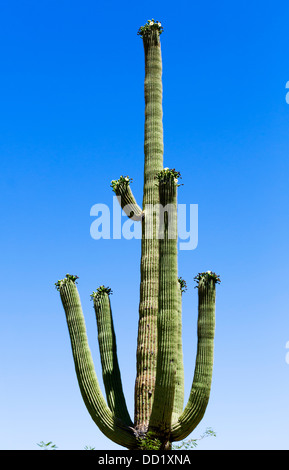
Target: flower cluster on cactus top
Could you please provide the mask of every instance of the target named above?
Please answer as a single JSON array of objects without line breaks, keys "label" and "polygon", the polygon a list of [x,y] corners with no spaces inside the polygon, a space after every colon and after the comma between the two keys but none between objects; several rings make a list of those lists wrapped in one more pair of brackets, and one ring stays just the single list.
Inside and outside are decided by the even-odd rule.
[{"label": "flower cluster on cactus top", "polygon": [[137,34],[141,37],[143,37],[147,32],[152,31],[158,31],[160,35],[163,31],[163,28],[160,22],[153,19],[150,20],[149,19],[145,25],[140,27]]},{"label": "flower cluster on cactus top", "polygon": [[121,186],[127,186],[134,180],[128,176],[119,176],[121,177],[117,180],[112,180],[111,183],[110,187],[111,186],[114,192]]},{"label": "flower cluster on cactus top", "polygon": [[71,281],[75,284],[77,284],[76,280],[80,277],[74,275],[66,274],[66,277],[64,279],[60,280],[58,280],[55,284],[57,290],[59,291],[61,287],[70,281]]},{"label": "flower cluster on cactus top", "polygon": [[166,167],[162,170],[156,175],[156,179],[165,184],[170,181],[172,181],[177,185],[175,186],[179,186],[182,185],[178,183],[178,179],[181,179],[181,175],[180,172],[179,172],[174,169],[170,169]]},{"label": "flower cluster on cactus top", "polygon": [[180,285],[180,288],[182,293],[186,291],[187,291],[187,284],[185,280],[181,277],[180,278],[179,276],[178,281]]},{"label": "flower cluster on cactus top", "polygon": [[205,282],[211,280],[212,280],[217,284],[221,282],[220,277],[220,276],[216,274],[217,273],[211,271],[207,271],[207,272],[198,273],[198,275],[194,277],[195,282],[196,280],[197,286],[198,288],[201,281]]},{"label": "flower cluster on cactus top", "polygon": [[106,295],[110,295],[114,292],[108,287],[103,286],[105,285],[101,285],[101,286],[97,288],[97,290],[93,292],[90,296],[91,298],[91,300],[96,300],[100,299],[103,295],[108,294]]}]

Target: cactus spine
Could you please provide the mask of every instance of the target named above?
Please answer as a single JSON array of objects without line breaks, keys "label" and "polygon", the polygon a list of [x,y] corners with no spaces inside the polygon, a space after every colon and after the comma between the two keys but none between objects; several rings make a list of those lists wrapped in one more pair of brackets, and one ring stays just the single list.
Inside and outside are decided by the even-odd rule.
[{"label": "cactus spine", "polygon": [[76,373],[82,397],[91,416],[101,431],[111,440],[128,449],[146,449],[148,439],[152,439],[158,449],[170,449],[173,441],[182,440],[190,434],[203,417],[209,398],[212,376],[215,322],[215,288],[220,279],[215,273],[208,271],[195,277],[198,290],[198,343],[194,377],[188,402],[184,409],[184,379],[182,341],[182,294],[186,289],[186,284],[178,275],[177,252],[177,191],[180,174],[174,169],[163,168],[162,82],[162,66],[160,38],[163,28],[159,22],[151,20],[137,32],[143,39],[145,58],[145,129],[144,150],[145,158],[143,203],[141,208],[137,205],[130,186],[131,178],[122,176],[117,180],[113,180],[111,185],[122,207],[127,215],[142,224],[141,261],[141,273],[138,336],[136,357],[137,365],[135,387],[135,400],[134,421],[129,416],[122,387],[110,301],[111,288],[101,286],[91,295],[96,315],[99,347],[107,402],[105,400],[99,386],[87,340],[85,324],[77,288],[77,276],[68,275],[56,283],[66,315]]}]

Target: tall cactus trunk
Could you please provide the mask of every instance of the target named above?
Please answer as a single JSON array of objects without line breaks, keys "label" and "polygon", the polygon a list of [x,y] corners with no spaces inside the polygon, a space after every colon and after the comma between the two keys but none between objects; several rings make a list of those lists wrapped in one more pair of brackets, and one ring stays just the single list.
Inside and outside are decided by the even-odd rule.
[{"label": "tall cactus trunk", "polygon": [[140,435],[147,431],[153,400],[156,376],[157,346],[158,287],[159,279],[159,246],[157,236],[157,214],[151,210],[159,205],[159,193],[156,181],[156,174],[163,169],[163,137],[162,114],[162,66],[160,40],[158,30],[154,30],[144,36],[145,68],[145,133],[144,150],[145,156],[144,179],[143,206],[144,217],[142,225],[140,302],[139,307],[139,318],[137,352],[137,373],[135,387],[135,426]]},{"label": "tall cactus trunk", "polygon": [[198,323],[198,344],[194,377],[188,402],[184,408],[184,378],[182,340],[182,294],[186,289],[186,284],[178,275],[177,242],[177,191],[180,174],[175,169],[163,168],[162,80],[162,66],[160,40],[162,25],[152,19],[137,32],[143,39],[145,58],[145,127],[144,152],[145,156],[143,202],[142,208],[137,205],[130,186],[131,178],[122,176],[117,180],[112,180],[111,185],[126,215],[142,224],[140,297],[136,365],[134,422],[130,419],[123,391],[117,353],[110,299],[111,289],[102,285],[92,294],[98,329],[98,338],[106,400],[100,390],[87,340],[84,319],[77,289],[77,276],[68,275],[56,283],[66,315],[76,373],[83,400],[92,418],[103,433],[114,442],[127,448],[140,450],[151,449],[170,450],[174,441],[182,440],[191,433],[203,417],[209,398],[212,378],[215,320],[215,286],[221,279],[211,271],[200,273],[195,277],[197,283],[199,304]]}]

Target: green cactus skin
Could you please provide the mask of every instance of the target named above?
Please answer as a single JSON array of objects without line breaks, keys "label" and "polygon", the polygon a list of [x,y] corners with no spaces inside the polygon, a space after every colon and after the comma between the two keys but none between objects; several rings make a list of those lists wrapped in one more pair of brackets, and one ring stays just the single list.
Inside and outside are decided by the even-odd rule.
[{"label": "green cactus skin", "polygon": [[[199,273],[195,278],[198,291],[198,342],[194,376],[189,399],[184,408],[184,378],[182,336],[182,295],[187,285],[178,275],[177,242],[177,193],[179,173],[163,167],[162,82],[162,66],[160,36],[163,30],[161,24],[151,19],[138,33],[143,39],[145,58],[145,128],[144,151],[145,156],[143,201],[142,209],[138,206],[130,188],[131,178],[122,176],[117,180],[112,180],[111,185],[127,216],[142,223],[139,319],[136,358],[135,403],[133,423],[129,415],[123,391],[117,355],[116,341],[109,296],[112,290],[101,285],[92,295],[97,324],[99,348],[107,402],[103,396],[96,375],[87,339],[85,324],[76,283],[77,276],[68,275],[56,284],[65,311],[77,378],[84,402],[92,418],[104,435],[124,448],[145,450],[153,442],[157,449],[170,450],[172,442],[182,440],[194,430],[204,415],[209,399],[212,378],[214,345],[216,284],[220,282],[219,276],[210,271]],[[151,211],[152,207],[161,209]]]},{"label": "green cactus skin", "polygon": [[162,234],[161,221],[160,223],[159,256],[161,261],[159,265],[159,299],[157,331],[158,339],[157,343],[158,347],[157,366],[156,383],[153,405],[149,425],[150,429],[164,436],[169,437],[174,402],[175,390],[175,384],[177,365],[178,322],[179,298],[179,291],[177,257],[177,185],[171,172],[162,171],[159,180],[159,185],[160,203],[161,207],[169,210],[163,212],[163,221],[164,229]]},{"label": "green cactus skin", "polygon": [[111,185],[115,193],[122,208],[127,216],[133,220],[140,221],[143,217],[143,212],[137,204],[130,187],[130,182],[133,180],[127,176],[125,177],[121,176],[118,180],[112,180]]},{"label": "green cactus skin", "polygon": [[199,300],[198,313],[198,338],[197,355],[196,359],[194,377],[189,399],[184,411],[176,421],[172,423],[171,436],[172,441],[178,441],[186,438],[200,422],[205,412],[209,399],[211,386],[213,367],[214,342],[215,326],[215,304],[216,294],[215,285],[221,280],[216,276],[211,277],[204,273],[198,285],[198,296]]},{"label": "green cactus skin", "polygon": [[178,329],[177,336],[177,345],[176,343],[177,351],[177,365],[175,383],[175,388],[174,403],[172,417],[172,422],[177,421],[183,410],[184,400],[184,372],[183,357],[182,334],[182,297],[183,291],[181,282],[179,279],[178,294],[178,298],[177,329]]},{"label": "green cactus skin", "polygon": [[[135,427],[140,434],[147,431],[153,399],[156,375],[157,359],[157,328],[158,306],[159,262],[159,245],[156,233],[157,227],[156,214],[153,214],[152,234],[147,233],[148,228],[144,222],[142,226],[141,261],[141,271],[139,317],[137,348],[137,373],[135,387]],[[144,177],[143,206],[144,216],[146,217],[146,206],[159,204],[159,191],[156,182],[156,174],[163,169],[163,135],[162,112],[162,65],[159,32],[155,30],[148,30],[143,39],[145,58],[145,81],[144,85],[145,97],[145,126],[144,149],[145,158]]]},{"label": "green cactus skin", "polygon": [[110,298],[110,289],[102,286],[92,295],[97,324],[99,349],[102,367],[103,381],[105,388],[108,406],[114,415],[120,418],[123,422],[129,426],[133,426],[127,408],[123,391],[119,366],[118,362],[116,340],[111,309]]},{"label": "green cactus skin", "polygon": [[107,405],[100,389],[87,339],[86,329],[80,300],[76,285],[72,279],[67,276],[64,280],[58,281],[57,285],[65,312],[70,338],[76,373],[81,393],[85,404],[93,420],[106,437],[118,444],[128,448],[133,448],[135,445],[135,437],[131,428],[114,415]]}]

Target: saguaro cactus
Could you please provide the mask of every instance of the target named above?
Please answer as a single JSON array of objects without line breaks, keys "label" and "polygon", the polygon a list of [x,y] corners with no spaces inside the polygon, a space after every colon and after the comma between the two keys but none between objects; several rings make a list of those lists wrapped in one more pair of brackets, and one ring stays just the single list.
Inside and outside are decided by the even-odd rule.
[{"label": "saguaro cactus", "polygon": [[187,289],[184,280],[178,277],[177,250],[177,192],[180,175],[175,169],[163,168],[162,82],[162,67],[160,38],[163,28],[159,22],[151,20],[137,32],[143,40],[145,59],[145,133],[144,150],[145,158],[143,203],[141,209],[137,204],[131,190],[131,178],[124,176],[112,181],[111,185],[122,207],[127,215],[142,224],[141,259],[141,274],[138,337],[136,357],[135,408],[133,421],[129,416],[122,387],[110,301],[111,288],[100,286],[92,295],[98,330],[98,337],[104,384],[107,400],[105,400],[99,386],[88,344],[84,319],[77,287],[77,276],[69,275],[56,283],[66,315],[77,377],[83,399],[92,418],[103,433],[114,442],[129,449],[142,449],[151,448],[151,441],[158,449],[171,449],[171,442],[185,439],[202,419],[209,399],[212,375],[215,320],[215,288],[220,279],[216,274],[210,271],[199,273],[195,278],[198,290],[198,343],[194,377],[188,402],[184,408],[184,379],[182,341],[182,293]]}]

